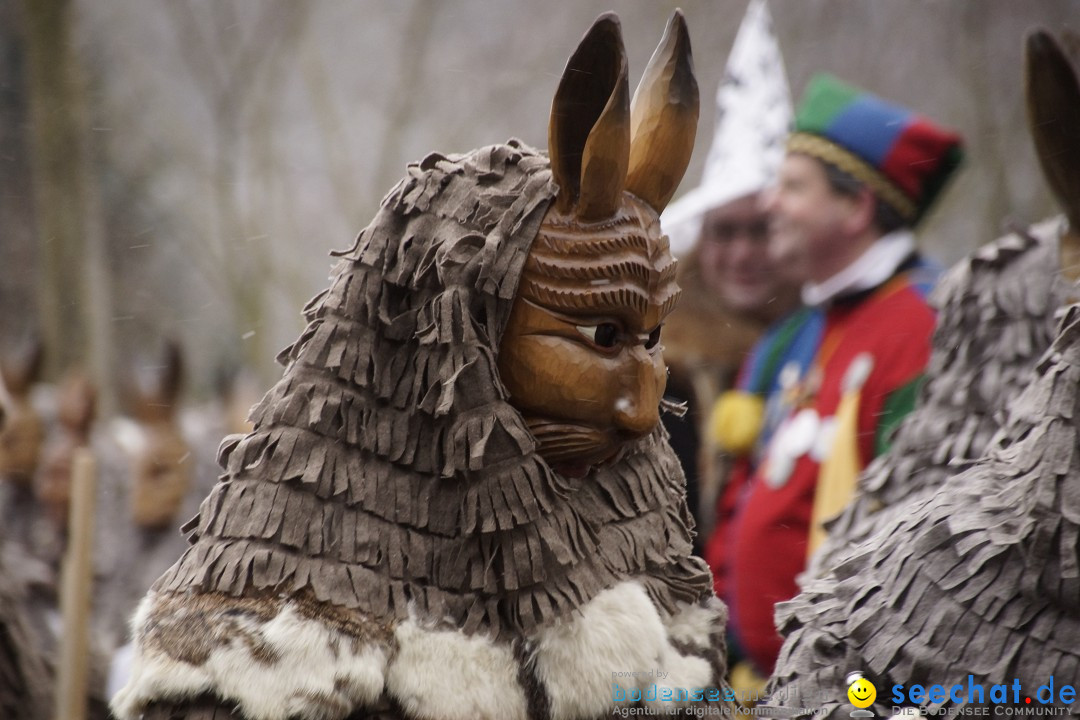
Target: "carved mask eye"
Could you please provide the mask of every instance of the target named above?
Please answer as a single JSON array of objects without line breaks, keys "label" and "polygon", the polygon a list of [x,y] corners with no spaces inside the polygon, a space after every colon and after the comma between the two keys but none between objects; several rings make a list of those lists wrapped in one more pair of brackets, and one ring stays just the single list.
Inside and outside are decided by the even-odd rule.
[{"label": "carved mask eye", "polygon": [[619,331],[618,327],[612,323],[602,323],[594,326],[576,326],[577,330],[597,346],[605,348],[611,348],[615,346],[618,339]]},{"label": "carved mask eye", "polygon": [[656,347],[660,340],[661,330],[661,326],[657,326],[648,336],[644,346],[646,349],[650,350]]}]

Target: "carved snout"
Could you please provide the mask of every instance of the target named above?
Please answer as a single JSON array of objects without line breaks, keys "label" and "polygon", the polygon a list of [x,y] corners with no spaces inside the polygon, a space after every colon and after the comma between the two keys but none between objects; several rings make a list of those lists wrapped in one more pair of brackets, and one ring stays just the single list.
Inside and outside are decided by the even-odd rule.
[{"label": "carved snout", "polygon": [[634,439],[651,433],[659,422],[659,404],[663,390],[662,373],[658,373],[654,358],[640,345],[626,351],[630,355],[626,360],[627,366],[622,375],[621,391],[615,402],[614,415],[614,424],[619,432]]}]

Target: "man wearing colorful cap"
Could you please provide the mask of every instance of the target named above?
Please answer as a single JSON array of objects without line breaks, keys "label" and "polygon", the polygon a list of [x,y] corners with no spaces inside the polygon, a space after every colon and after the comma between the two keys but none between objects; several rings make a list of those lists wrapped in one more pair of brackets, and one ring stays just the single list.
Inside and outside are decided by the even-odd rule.
[{"label": "man wearing colorful cap", "polygon": [[906,109],[849,86],[826,74],[812,78],[799,109],[777,185],[765,203],[773,218],[772,251],[779,257],[800,257],[809,279],[802,289],[802,300],[816,322],[801,321],[797,352],[790,351],[767,403],[774,422],[766,424],[759,460],[727,493],[736,510],[710,543],[708,558],[731,606],[733,631],[739,644],[763,675],[770,674],[781,644],[773,622],[773,605],[797,594],[796,577],[821,536],[821,521],[836,514],[852,497],[858,472],[887,446],[888,433],[913,404],[919,378],[928,359],[934,316],[924,298],[937,273],[918,253],[912,232],[961,160],[961,138]]}]

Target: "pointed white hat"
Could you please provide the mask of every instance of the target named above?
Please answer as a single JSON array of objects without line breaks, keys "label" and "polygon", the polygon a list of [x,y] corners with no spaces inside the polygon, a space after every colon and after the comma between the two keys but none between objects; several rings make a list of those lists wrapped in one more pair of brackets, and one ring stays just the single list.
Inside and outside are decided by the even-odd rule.
[{"label": "pointed white hat", "polygon": [[717,115],[713,141],[706,159],[701,184],[667,207],[662,217],[662,227],[669,237],[673,254],[680,257],[687,255],[697,242],[703,214],[712,208],[765,188],[772,183],[785,153],[785,144],[792,121],[792,105],[782,57],[773,31],[771,17],[765,0],[751,0],[734,42],[717,94]]}]

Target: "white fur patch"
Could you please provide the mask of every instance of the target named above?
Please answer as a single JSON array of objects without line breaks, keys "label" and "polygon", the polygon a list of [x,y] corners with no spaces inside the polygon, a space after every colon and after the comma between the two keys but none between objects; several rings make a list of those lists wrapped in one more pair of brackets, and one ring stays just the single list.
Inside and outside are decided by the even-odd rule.
[{"label": "white fur patch", "polygon": [[398,625],[395,633],[397,652],[387,671],[386,682],[387,691],[400,703],[410,717],[445,720],[472,720],[476,718],[498,718],[508,720],[524,720],[527,716],[527,700],[517,677],[518,664],[508,645],[498,645],[484,636],[468,636],[459,631],[426,630],[418,626],[413,619]]},{"label": "white fur patch", "polygon": [[[616,706],[613,696],[615,683],[624,691],[632,687],[643,691],[655,683],[657,687],[707,687],[712,680],[712,668],[705,659],[680,655],[668,641],[668,633],[658,611],[641,585],[635,582],[624,582],[600,593],[569,620],[542,631],[536,635],[536,673],[549,693],[553,720],[576,720],[610,713]],[[711,625],[713,613],[696,612],[697,608],[689,608],[688,613],[677,616],[675,625],[685,637],[692,637],[695,645],[701,645],[702,639],[692,634]],[[678,703],[657,703],[657,709],[676,711]],[[667,674],[662,680],[658,675],[659,671]]]},{"label": "white fur patch", "polygon": [[[663,653],[657,667],[668,675],[665,679],[652,678],[656,686],[656,700],[648,702],[649,706],[662,713],[674,713],[686,705],[685,699],[689,699],[692,689],[703,689],[714,685],[712,667],[705,658],[681,655],[669,646]],[[669,695],[665,695],[663,691],[665,688],[671,691]],[[665,697],[678,698],[674,700],[664,700]],[[685,696],[679,693],[685,691]]]},{"label": "white fur patch", "polygon": [[[382,693],[387,651],[375,645],[366,645],[358,652],[352,651],[352,641],[341,637],[321,623],[301,617],[287,604],[278,615],[268,622],[247,621],[243,630],[259,638],[278,658],[276,662],[267,663],[253,657],[247,643],[239,641],[213,649],[205,663],[198,666],[176,660],[159,652],[147,653],[144,647],[137,648],[131,677],[126,686],[112,699],[112,710],[120,718],[135,719],[151,700],[192,698],[210,691],[236,705],[245,716],[265,720],[283,720],[294,717],[310,720],[329,720],[346,717],[357,705],[374,703]],[[133,622],[137,628],[146,620],[153,599],[152,595],[143,600]]]},{"label": "white fur patch", "polygon": [[669,636],[676,641],[700,649],[707,649],[712,643],[711,635],[721,630],[726,624],[726,608],[718,598],[712,596],[705,605],[686,605],[674,615],[664,621]]},{"label": "white fur patch", "polygon": [[[254,637],[279,658],[271,665],[253,656],[248,642],[240,640],[215,648],[199,667],[175,660],[160,652],[137,648],[131,679],[112,701],[113,713],[126,720],[136,718],[150,701],[191,698],[211,691],[257,720],[336,720],[379,699],[385,689],[411,717],[426,720],[470,720],[474,718],[526,719],[528,702],[518,677],[519,663],[509,646],[453,630],[429,630],[410,619],[396,627],[391,659],[387,649],[373,643],[354,653],[351,643],[322,624],[302,617],[288,604],[273,620],[261,622],[241,614],[230,618],[244,634]],[[564,621],[542,630],[531,639],[535,672],[550,698],[552,720],[577,720],[610,713],[618,705],[613,698],[614,683],[625,689],[703,688],[715,682],[707,659],[679,654],[668,639],[706,649],[710,635],[723,626],[723,605],[717,601],[704,606],[687,606],[670,618],[663,618],[639,583],[630,581],[605,590]],[[151,609],[153,595],[143,600],[132,625],[142,627]],[[661,712],[675,711],[683,703],[658,701],[649,704]]]}]

